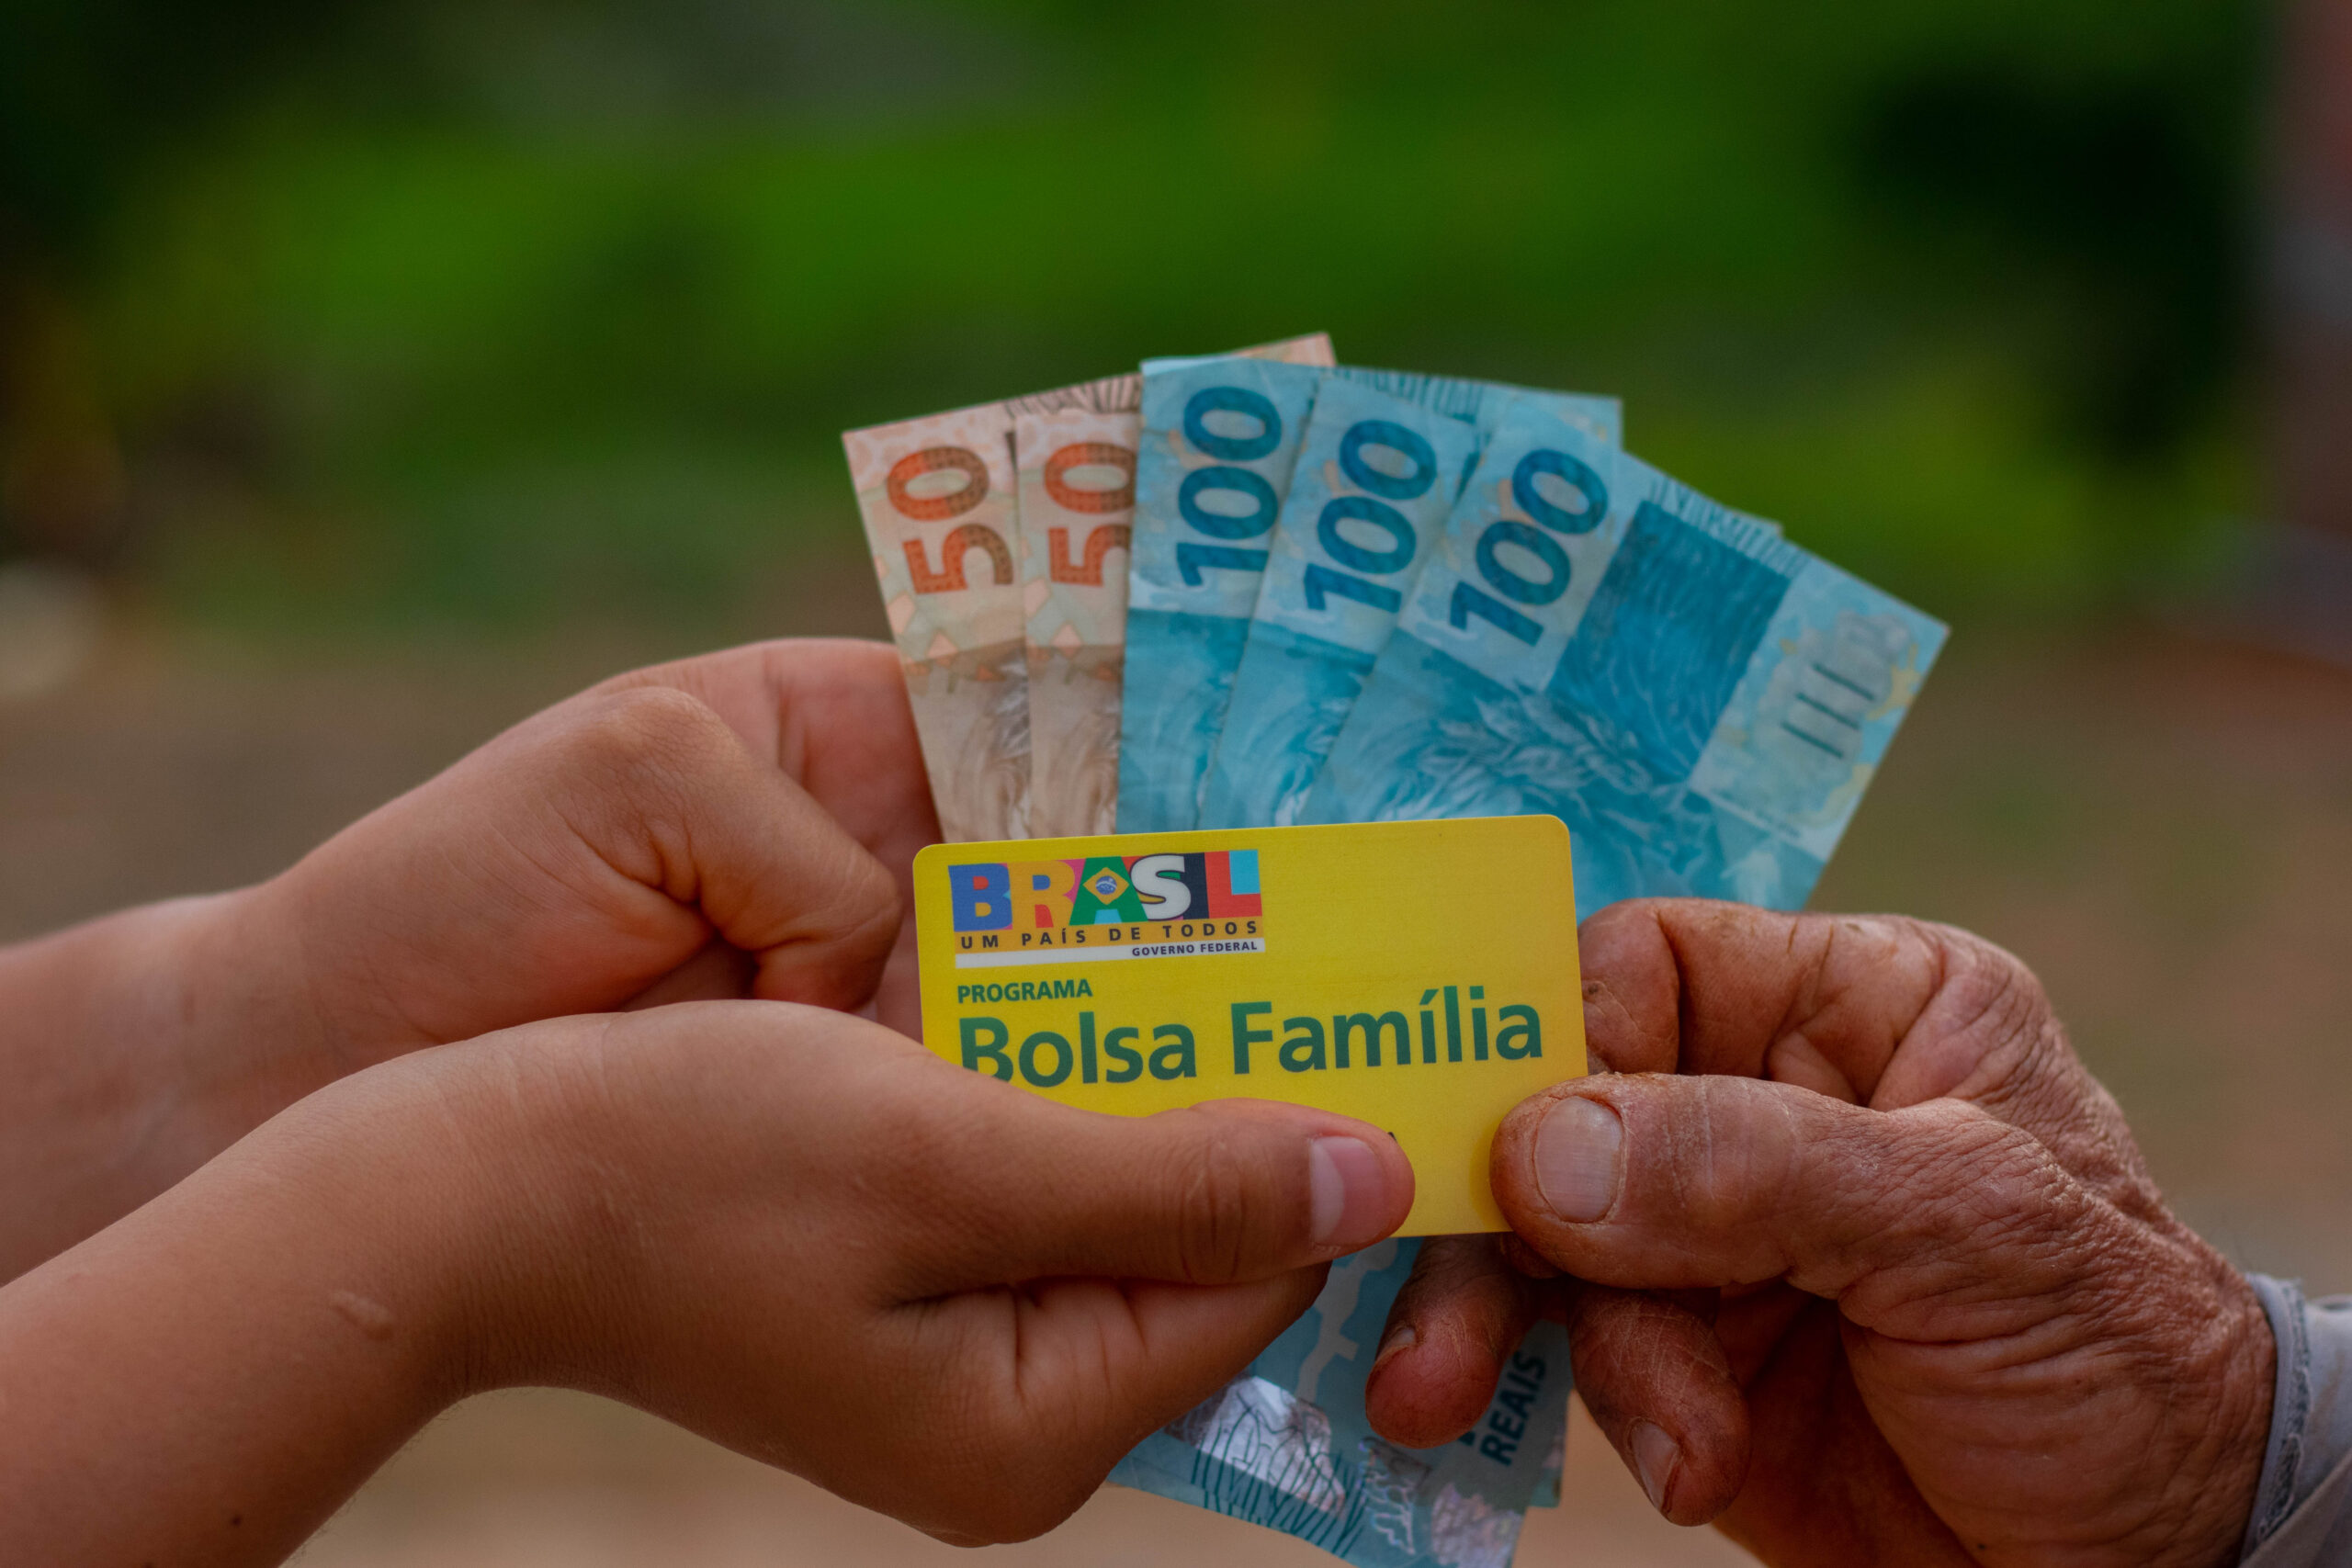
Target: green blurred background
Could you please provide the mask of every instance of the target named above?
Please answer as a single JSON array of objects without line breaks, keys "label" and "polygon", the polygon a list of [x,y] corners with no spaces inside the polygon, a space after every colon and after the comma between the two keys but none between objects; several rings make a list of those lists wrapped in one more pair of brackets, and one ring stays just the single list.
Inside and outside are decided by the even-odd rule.
[{"label": "green blurred background", "polygon": [[[780,632],[884,630],[836,437],[842,428],[1114,372],[1138,359],[1327,329],[1347,359],[1623,394],[1635,451],[1953,623],[1954,637],[1815,900],[1958,921],[2034,965],[2183,1216],[2245,1264],[2350,1288],[2352,1052],[2352,0],[2035,0],[1220,3],[1155,8],[1040,1],[0,0],[0,942],[144,899],[255,881],[527,713],[628,663]],[[420,1438],[309,1551],[315,1568],[639,1568],[946,1563],[947,1549],[614,1405],[538,1393],[470,1402]],[[981,1554],[1022,1568],[1307,1568],[1329,1560],[1282,1537],[1115,1491],[1037,1543]],[[1530,1524],[1527,1565],[1734,1562],[1719,1539],[1667,1527],[1579,1416],[1564,1508]],[[2337,649],[2339,665],[2249,645]]]},{"label": "green blurred background", "polygon": [[1623,394],[1636,451],[1934,611],[2093,612],[2199,570],[2258,499],[2244,324],[2267,14],[2237,0],[1815,0],[1814,4],[1218,3],[1125,7],[1038,0],[779,4],[745,0],[6,0],[0,21],[0,202],[10,302],[6,550],[81,558],[165,616],[271,637],[525,628],[620,618],[754,634],[808,552],[856,549],[838,430],[1129,367],[1137,359],[1325,328],[1347,358]]}]

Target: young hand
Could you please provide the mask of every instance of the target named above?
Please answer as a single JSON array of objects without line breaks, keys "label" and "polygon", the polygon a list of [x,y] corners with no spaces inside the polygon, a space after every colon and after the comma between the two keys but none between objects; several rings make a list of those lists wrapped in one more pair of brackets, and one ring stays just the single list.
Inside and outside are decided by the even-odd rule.
[{"label": "young hand", "polygon": [[1065,1517],[1136,1441],[1210,1394],[1314,1299],[1329,1259],[1392,1231],[1411,1205],[1412,1172],[1389,1137],[1358,1122],[1294,1107],[1232,1101],[1130,1121],[1057,1106],[945,1063],[891,1032],[848,1015],[768,1002],[713,1002],[540,1024],[385,1063],[311,1096],[137,1213],[0,1292],[0,1562],[237,1564],[278,1562],[434,1412],[471,1391],[520,1382],[571,1384],[625,1399],[948,1540],[973,1543],[1032,1536]]},{"label": "young hand", "polygon": [[937,832],[895,653],[878,643],[768,643],[622,676],[535,716],[338,835],[277,879],[237,893],[136,909],[0,955],[0,1280],[93,1232],[180,1178],[276,1111],[334,1078],[403,1052],[544,1018],[693,997],[753,996],[849,1009],[876,998],[884,1021],[912,1029],[914,972],[899,916],[912,853]]},{"label": "young hand", "polygon": [[[251,944],[298,949],[293,969],[335,1070],[539,1019],[677,999],[752,997],[848,1009],[868,1002],[901,935],[900,912],[915,852],[938,835],[896,655],[885,645],[839,640],[771,642],[622,675],[532,717],[337,836],[252,896],[243,918]],[[909,945],[886,1021],[912,1033],[917,1012]]]}]

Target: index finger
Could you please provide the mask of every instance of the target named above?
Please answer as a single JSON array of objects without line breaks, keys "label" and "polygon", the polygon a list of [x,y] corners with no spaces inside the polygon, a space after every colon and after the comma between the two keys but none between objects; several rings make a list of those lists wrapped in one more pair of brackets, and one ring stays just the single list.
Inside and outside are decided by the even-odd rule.
[{"label": "index finger", "polygon": [[794,778],[856,839],[894,871],[905,869],[917,851],[938,838],[937,823],[897,654],[888,644],[849,638],[775,639],[645,669],[614,678],[597,691],[658,683],[686,691],[712,708],[757,752]]},{"label": "index finger", "polygon": [[[605,683],[598,691],[651,684],[671,686],[695,695],[718,713],[752,750],[790,776],[890,874],[903,909],[912,910],[911,863],[917,852],[941,836],[897,651],[886,644],[851,638],[775,639],[629,672]],[[886,966],[875,1003],[878,1021],[913,1037],[922,1033],[912,922],[908,919]]]},{"label": "index finger", "polygon": [[2073,1057],[2033,976],[2010,954],[1962,931],[1899,917],[1789,914],[1713,901],[1655,899],[1612,905],[1586,922],[1581,933],[1588,1045],[1595,1059],[1613,1070],[1725,1075],[1789,1083],[1850,1102],[1891,1110],[1951,1094],[1977,1101],[2037,1132],[2055,1134],[2079,1123],[2084,1096],[2098,1093]]}]

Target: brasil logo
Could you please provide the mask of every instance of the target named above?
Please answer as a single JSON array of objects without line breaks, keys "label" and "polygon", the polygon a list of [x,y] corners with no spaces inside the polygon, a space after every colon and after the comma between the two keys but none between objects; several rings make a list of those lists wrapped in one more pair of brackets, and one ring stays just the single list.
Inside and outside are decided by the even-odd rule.
[{"label": "brasil logo", "polygon": [[958,966],[1263,952],[1264,917],[1256,850],[950,864],[947,873]]}]

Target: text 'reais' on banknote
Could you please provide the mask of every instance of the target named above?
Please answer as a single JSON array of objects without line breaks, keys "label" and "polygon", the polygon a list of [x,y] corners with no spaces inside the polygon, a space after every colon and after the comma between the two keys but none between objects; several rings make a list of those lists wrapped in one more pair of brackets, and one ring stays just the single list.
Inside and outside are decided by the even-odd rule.
[{"label": "text 'reais' on banknote", "polygon": [[1249,359],[1223,359],[1146,375],[1130,581],[1126,693],[1122,719],[1118,825],[1121,831],[1181,830],[1197,826],[1202,784],[1218,737],[1273,532],[1323,370]]},{"label": "text 'reais' on banknote", "polygon": [[1419,1243],[1391,1240],[1337,1261],[1314,1305],[1244,1371],[1198,1407],[1145,1440],[1112,1473],[1113,1480],[1295,1535],[1361,1568],[1510,1568],[1527,1508],[1541,1502],[1561,1450],[1570,1379],[1566,1333],[1556,1325],[1538,1324],[1507,1360],[1487,1409],[1462,1439],[1431,1450],[1395,1446],[1371,1427],[1363,1393],[1389,1309],[1411,1270]]},{"label": "text 'reais' on banknote", "polygon": [[1551,812],[1571,827],[1580,912],[1635,895],[1700,895],[1790,909],[1804,903],[1945,638],[1944,626],[1539,408],[1518,408],[1488,446],[1338,739],[1303,816],[1316,821]]}]

